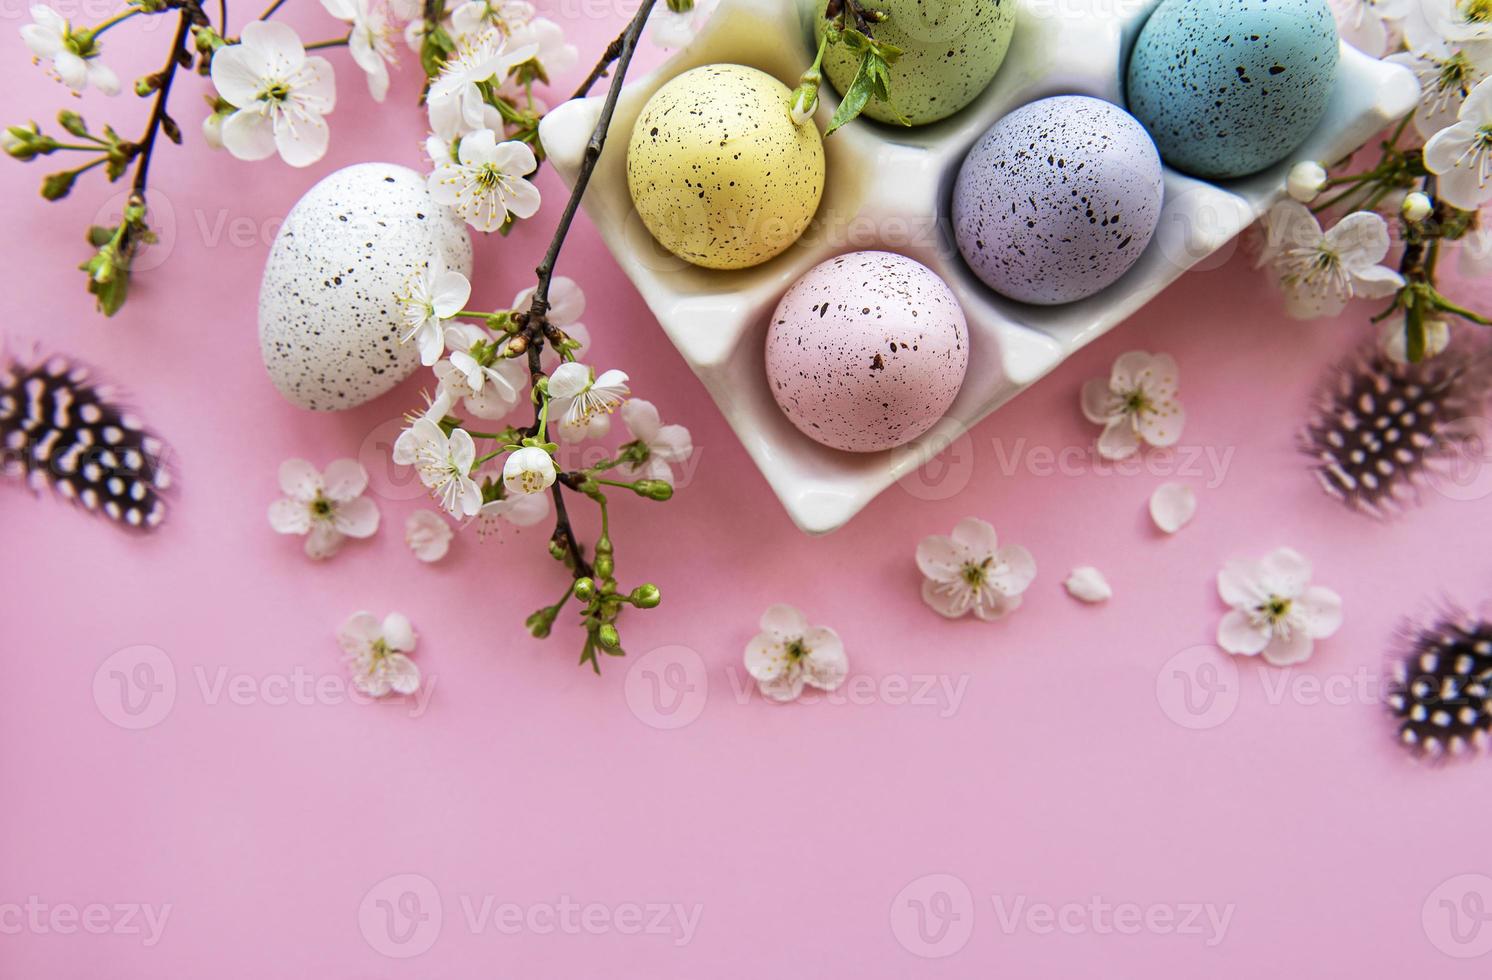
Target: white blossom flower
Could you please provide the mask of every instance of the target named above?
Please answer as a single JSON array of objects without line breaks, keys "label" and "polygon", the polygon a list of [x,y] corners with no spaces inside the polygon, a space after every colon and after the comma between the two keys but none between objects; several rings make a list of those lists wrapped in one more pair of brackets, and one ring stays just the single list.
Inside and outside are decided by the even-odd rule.
[{"label": "white blossom flower", "polygon": [[[549,293],[549,307],[546,316],[550,324],[564,332],[568,338],[579,345],[570,352],[572,357],[578,358],[586,352],[590,343],[590,336],[587,328],[579,319],[584,313],[586,302],[583,291],[574,280],[566,276],[555,276],[551,281]],[[531,306],[536,287],[530,286],[515,295],[510,309],[526,312]],[[550,345],[546,345],[543,354],[543,363],[547,371],[551,371],[558,365],[558,357]]]},{"label": "white blossom flower", "polygon": [[1443,129],[1454,124],[1465,99],[1478,84],[1492,74],[1492,40],[1466,42],[1456,48],[1438,39],[1433,45],[1393,55],[1385,60],[1405,66],[1415,73],[1421,83],[1421,98],[1414,115],[1415,127],[1423,138],[1428,140]]},{"label": "white blossom flower", "polygon": [[80,93],[89,85],[107,95],[116,95],[120,88],[116,74],[99,60],[98,45],[91,31],[74,32],[65,17],[46,4],[36,4],[30,7],[31,24],[24,25],[20,30],[23,39],[37,61],[48,60],[56,77],[76,93]]},{"label": "white blossom flower", "polygon": [[994,526],[976,518],[967,518],[956,524],[951,536],[934,535],[923,539],[916,549],[916,563],[923,575],[922,596],[925,603],[941,615],[951,619],[961,618],[971,612],[981,620],[993,622],[1020,608],[1023,595],[1034,579],[1037,571],[1034,559],[1027,549],[1018,545],[999,546]]},{"label": "white blossom flower", "polygon": [[487,28],[493,28],[505,35],[512,35],[516,29],[530,22],[535,16],[535,7],[524,0],[471,0],[456,7],[451,14],[452,25],[457,35],[476,34]]},{"label": "white blossom flower", "polygon": [[432,563],[440,560],[448,553],[454,533],[449,524],[440,514],[429,510],[420,510],[407,517],[405,528],[405,541],[416,558],[423,562]]},{"label": "white blossom flower", "polygon": [[1285,289],[1286,307],[1292,316],[1305,320],[1339,315],[1352,298],[1382,298],[1396,293],[1405,283],[1400,273],[1380,264],[1389,252],[1390,238],[1386,220],[1374,212],[1357,212],[1347,216],[1327,233],[1323,231],[1314,213],[1298,202],[1288,200],[1277,203],[1267,216],[1267,242],[1260,264],[1273,264]]},{"label": "white blossom flower", "polygon": [[1412,50],[1424,50],[1438,43],[1459,44],[1465,42],[1492,39],[1492,7],[1484,0],[1415,0],[1407,12],[1402,26],[1408,47]]},{"label": "white blossom flower", "polygon": [[1331,6],[1338,22],[1341,37],[1356,48],[1374,57],[1381,57],[1388,50],[1392,25],[1408,15],[1411,4],[1419,0],[1331,0]]},{"label": "white blossom flower", "polygon": [[468,223],[479,230],[489,232],[501,229],[511,216],[522,219],[530,217],[537,212],[541,202],[539,190],[523,176],[532,173],[537,168],[537,160],[531,148],[523,142],[510,140],[499,143],[493,130],[483,129],[461,137],[457,160],[440,166],[428,178],[428,190],[437,202],[451,207]]},{"label": "white blossom flower", "polygon": [[[1410,364],[1408,353],[1407,320],[1401,312],[1384,321],[1379,336],[1380,347],[1389,359],[1400,364]],[[1426,319],[1423,324],[1425,336],[1424,358],[1436,357],[1448,348],[1451,339],[1449,322],[1441,319]]]},{"label": "white blossom flower", "polygon": [[222,48],[212,57],[211,78],[221,98],[239,108],[224,120],[222,132],[224,146],[239,160],[261,160],[277,152],[290,166],[305,167],[317,161],[326,153],[330,131],[323,117],[335,107],[335,95],[332,66],[324,57],[308,56],[294,29],[278,21],[250,21],[243,29],[240,43]]},{"label": "white blossom flower", "polygon": [[[548,389],[552,402],[551,419],[557,411],[561,433],[572,441],[578,441],[575,436],[597,436],[596,424],[617,409],[629,395],[628,374],[614,369],[605,371],[598,378],[591,368],[577,362],[567,362],[559,366],[550,376]],[[599,435],[607,430],[603,426]]]},{"label": "white blossom flower", "polygon": [[1174,445],[1180,438],[1185,422],[1185,413],[1178,399],[1179,371],[1171,355],[1132,351],[1120,356],[1114,364],[1109,379],[1092,379],[1084,385],[1081,395],[1082,412],[1089,421],[1105,427],[1096,445],[1101,457],[1114,460],[1124,459],[1136,454],[1142,442],[1159,448]]},{"label": "white blossom flower", "polygon": [[620,409],[621,420],[634,439],[621,447],[622,464],[616,469],[619,479],[626,481],[645,479],[659,480],[673,485],[674,480],[671,464],[686,462],[693,452],[691,436],[687,428],[677,424],[663,425],[656,407],[650,402],[639,399],[629,399]]},{"label": "white blossom flower", "polygon": [[549,495],[542,493],[515,493],[484,503],[478,514],[476,522],[479,542],[485,540],[490,536],[496,535],[505,523],[519,528],[532,526],[546,519],[550,512]]},{"label": "white blossom flower", "polygon": [[669,49],[685,47],[691,42],[717,6],[718,0],[695,0],[691,10],[675,11],[665,3],[660,3],[649,18],[647,32],[651,41],[660,48]]},{"label": "white blossom flower", "polygon": [[408,656],[415,648],[417,638],[408,619],[400,613],[391,613],[381,622],[369,612],[358,612],[349,618],[338,631],[338,640],[350,665],[353,685],[360,691],[372,697],[383,697],[390,693],[408,695],[418,690],[421,680],[419,668]]},{"label": "white blossom flower", "polygon": [[447,512],[456,517],[470,517],[478,512],[482,503],[482,490],[470,476],[476,455],[474,440],[464,429],[454,429],[448,438],[436,420],[426,417],[418,420],[400,434],[394,445],[392,457],[396,463],[414,466],[420,479]]},{"label": "white blossom flower", "polygon": [[515,26],[510,33],[510,44],[521,47],[532,47],[536,50],[530,60],[537,64],[542,77],[551,79],[575,66],[578,60],[578,48],[566,42],[562,26],[547,18],[537,17]]},{"label": "white blossom flower", "polygon": [[279,468],[279,482],[284,498],[273,503],[268,510],[269,523],[274,530],[283,534],[306,535],[305,552],[311,559],[321,560],[336,554],[346,538],[367,538],[377,531],[380,516],[375,502],[363,495],[368,483],[368,474],[362,465],[351,459],[336,460],[322,473],[304,459],[288,459]]},{"label": "white blossom flower", "polygon": [[384,9],[372,5],[369,0],[321,0],[323,7],[334,17],[350,25],[348,45],[351,57],[355,64],[365,72],[370,93],[376,102],[384,101],[389,85],[388,62],[394,60],[392,41],[393,30]]},{"label": "white blossom flower", "polygon": [[1438,176],[1437,191],[1439,197],[1451,206],[1468,211],[1475,211],[1492,199],[1492,79],[1484,79],[1469,94],[1460,109],[1457,123],[1440,131],[1424,147],[1425,168]]},{"label": "white blossom flower", "polygon": [[827,691],[836,690],[848,676],[848,662],[841,639],[834,630],[826,627],[811,627],[801,612],[790,605],[778,604],[767,608],[760,620],[761,633],[751,640],[745,651],[745,666],[749,675],[756,680],[763,696],[777,702],[792,701],[800,696],[805,685]]},{"label": "white blossom flower", "polygon": [[506,457],[503,469],[503,482],[508,491],[515,494],[540,494],[554,484],[557,475],[553,459],[548,452],[536,445],[517,449]]},{"label": "white blossom flower", "polygon": [[468,413],[484,419],[501,419],[516,406],[529,379],[526,360],[500,357],[486,364],[480,363],[479,354],[484,361],[488,354],[479,346],[507,343],[493,340],[489,333],[474,324],[457,322],[445,327],[445,342],[452,352],[449,359],[438,362],[433,369],[439,383],[437,391],[448,396],[451,402],[462,401]]},{"label": "white blossom flower", "polygon": [[1259,561],[1230,560],[1218,575],[1219,596],[1233,608],[1220,622],[1217,638],[1220,647],[1231,654],[1260,655],[1275,667],[1302,663],[1312,655],[1314,640],[1327,638],[1336,632],[1342,623],[1342,601],[1331,589],[1310,585],[1312,570],[1310,563],[1294,549],[1280,548]]},{"label": "white blossom flower", "polygon": [[461,273],[449,270],[434,271],[427,265],[407,282],[402,293],[395,297],[406,331],[400,343],[417,342],[422,364],[431,367],[438,361],[445,348],[445,321],[453,317],[463,309],[470,295],[470,283]]},{"label": "white blossom flower", "polygon": [[426,99],[432,129],[440,136],[451,138],[484,128],[489,107],[478,85],[494,80],[501,82],[513,68],[532,57],[536,50],[533,46],[509,48],[506,38],[495,29],[476,34],[458,36],[456,54],[442,66],[440,75],[431,83]]}]

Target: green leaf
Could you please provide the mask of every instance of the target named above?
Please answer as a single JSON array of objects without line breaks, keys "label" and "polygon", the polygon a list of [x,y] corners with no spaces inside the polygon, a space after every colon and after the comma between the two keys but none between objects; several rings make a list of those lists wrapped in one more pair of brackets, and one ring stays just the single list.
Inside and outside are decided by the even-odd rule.
[{"label": "green leaf", "polygon": [[828,126],[825,131],[825,136],[830,135],[843,126],[860,115],[870,98],[874,93],[874,82],[870,63],[879,57],[868,49],[863,56],[855,77],[847,89]]}]

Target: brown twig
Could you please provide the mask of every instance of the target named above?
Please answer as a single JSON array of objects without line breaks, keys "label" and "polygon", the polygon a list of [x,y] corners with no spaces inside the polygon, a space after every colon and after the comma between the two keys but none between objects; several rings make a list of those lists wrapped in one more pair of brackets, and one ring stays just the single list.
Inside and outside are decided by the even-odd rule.
[{"label": "brown twig", "polygon": [[[522,335],[528,344],[527,357],[532,382],[536,385],[544,376],[541,361],[543,344],[554,331],[547,319],[550,289],[556,263],[604,146],[621,88],[643,28],[656,0],[644,0],[633,18],[621,35],[610,44],[578,93],[582,97],[614,62],[615,70],[597,123],[589,139],[575,182],[543,259],[536,269],[537,282],[530,309],[522,315]],[[590,577],[594,571],[585,558],[570,521],[564,497],[566,482],[558,479],[551,488],[556,510],[556,525],[553,538],[565,548],[575,578]],[[537,401],[532,432],[537,434],[542,407]]]},{"label": "brown twig", "polygon": [[139,143],[138,162],[132,184],[132,193],[141,199],[145,196],[150,162],[159,132],[168,119],[167,104],[176,72],[179,67],[190,65],[191,57],[186,47],[186,39],[193,23],[207,23],[206,16],[197,0],[186,0],[180,6],[179,21],[167,63],[161,71],[161,82],[157,90],[145,134]]}]

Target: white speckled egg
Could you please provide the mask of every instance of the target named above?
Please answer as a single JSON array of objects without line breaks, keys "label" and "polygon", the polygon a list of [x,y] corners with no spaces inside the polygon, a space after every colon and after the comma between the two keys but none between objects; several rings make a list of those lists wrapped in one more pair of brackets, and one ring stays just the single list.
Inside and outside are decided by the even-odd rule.
[{"label": "white speckled egg", "polygon": [[801,236],[815,214],[825,184],[824,155],[820,134],[812,121],[796,126],[789,116],[791,92],[781,81],[756,69],[731,63],[698,67],[671,80],[654,94],[638,117],[631,136],[626,167],[630,193],[641,220],[662,246],[691,263],[714,269],[738,269],[757,265],[781,253]]},{"label": "white speckled egg", "polygon": [[1157,150],[1143,127],[1123,110],[1106,102],[1085,96],[1060,96],[1031,103],[1000,119],[970,150],[961,167],[953,195],[954,230],[959,249],[973,271],[990,287],[1011,299],[1039,305],[1063,304],[1091,296],[1117,281],[1141,256],[1158,226],[1164,197],[1163,171]]},{"label": "white speckled egg", "polygon": [[451,210],[434,202],[428,194],[424,176],[406,167],[384,163],[365,163],[335,171],[312,187],[291,210],[271,247],[261,284],[258,317],[262,358],[273,384],[290,402],[307,409],[326,411],[352,408],[381,395],[409,376],[420,362],[415,345],[402,345],[399,312],[394,299],[416,269],[427,261],[470,277],[473,251],[465,225]]},{"label": "white speckled egg", "polygon": [[[892,105],[873,98],[864,107],[864,116],[886,123],[901,123],[898,114],[912,125],[923,125],[948,117],[970,104],[989,84],[1003,63],[1014,33],[1016,0],[874,0],[864,5],[887,16],[875,29],[876,40],[898,47],[902,52],[890,68]],[[824,72],[839,93],[846,91],[858,72],[861,57],[846,45],[832,45],[825,52]],[[822,35],[827,0],[820,0],[816,29]]]},{"label": "white speckled egg", "polygon": [[772,394],[790,421],[810,438],[833,448],[855,452],[876,452],[900,446],[923,434],[945,415],[958,393],[967,369],[969,349],[966,319],[952,291],[934,272],[912,259],[890,252],[866,251],[837,256],[812,268],[789,289],[773,314],[766,343],[766,371]]}]

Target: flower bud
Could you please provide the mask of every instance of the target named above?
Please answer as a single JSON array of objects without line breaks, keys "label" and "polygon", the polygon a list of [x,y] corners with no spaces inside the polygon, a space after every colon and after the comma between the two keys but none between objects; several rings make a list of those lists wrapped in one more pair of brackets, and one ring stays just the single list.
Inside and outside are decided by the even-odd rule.
[{"label": "flower bud", "polygon": [[[797,126],[802,126],[811,120],[817,108],[818,102],[818,89],[819,81],[816,77],[810,81],[805,74],[805,79],[795,91],[790,111],[792,122]],[[816,76],[817,72],[810,73]]]},{"label": "flower bud", "polygon": [[609,554],[598,554],[594,563],[595,570],[597,575],[603,578],[610,578],[614,572],[614,558]]},{"label": "flower bud", "polygon": [[639,608],[655,608],[661,601],[661,595],[657,587],[650,582],[634,589],[629,596],[635,606]]},{"label": "flower bud", "polygon": [[616,650],[620,645],[620,640],[619,633],[613,624],[604,624],[597,629],[597,640],[604,647],[609,650]]},{"label": "flower bud", "polygon": [[54,201],[64,198],[70,193],[77,176],[77,171],[68,170],[47,175],[42,184],[41,194],[47,201]]},{"label": "flower bud", "polygon": [[1287,190],[1290,197],[1301,203],[1309,203],[1317,198],[1325,187],[1328,180],[1328,174],[1322,165],[1314,161],[1305,161],[1295,165],[1290,172],[1287,181]]},{"label": "flower bud", "polygon": [[1401,207],[1401,213],[1405,220],[1413,224],[1418,224],[1430,216],[1434,210],[1434,203],[1428,195],[1420,191],[1415,191],[1406,196]]},{"label": "flower bud", "polygon": [[686,13],[694,9],[694,4],[693,0],[666,0],[666,5],[669,10],[674,13]]},{"label": "flower bud", "polygon": [[645,479],[637,481],[634,485],[634,491],[639,495],[657,501],[667,501],[673,496],[673,488],[668,482],[661,480]]},{"label": "flower bud", "polygon": [[550,635],[556,616],[556,610],[552,607],[545,607],[530,615],[524,622],[532,636],[538,639],[543,639]]},{"label": "flower bud", "polygon": [[574,591],[576,598],[583,602],[588,603],[595,597],[596,592],[596,588],[594,580],[588,577],[583,577],[575,580]]},{"label": "flower bud", "polygon": [[57,117],[57,121],[67,132],[76,137],[85,138],[89,135],[85,122],[79,114],[70,110],[61,110]]}]

